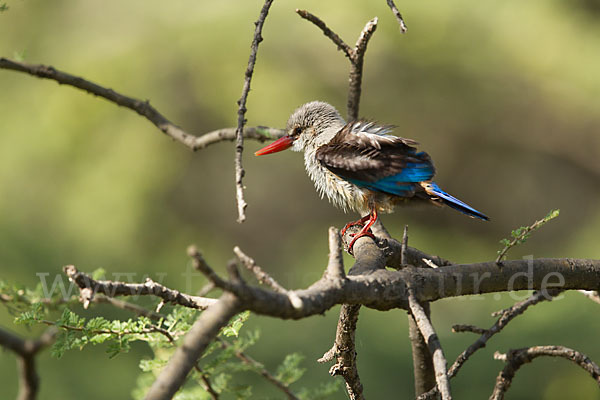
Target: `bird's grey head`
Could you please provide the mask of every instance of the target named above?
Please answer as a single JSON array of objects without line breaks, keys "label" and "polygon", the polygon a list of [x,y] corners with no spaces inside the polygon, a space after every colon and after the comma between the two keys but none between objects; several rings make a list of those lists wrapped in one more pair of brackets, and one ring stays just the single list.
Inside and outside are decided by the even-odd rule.
[{"label": "bird's grey head", "polygon": [[328,142],[345,124],[344,120],[336,109],[331,105],[327,103],[319,101],[314,101],[305,104],[296,109],[287,121],[286,134],[294,140],[291,149],[294,151],[301,151],[315,148]]}]

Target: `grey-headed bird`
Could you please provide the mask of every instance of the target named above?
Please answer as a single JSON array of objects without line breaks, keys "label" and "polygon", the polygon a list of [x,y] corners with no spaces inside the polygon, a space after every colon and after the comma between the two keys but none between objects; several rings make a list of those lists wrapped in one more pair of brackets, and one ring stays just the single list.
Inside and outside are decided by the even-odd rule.
[{"label": "grey-headed bird", "polygon": [[362,120],[347,123],[333,106],[324,102],[314,101],[305,104],[295,110],[287,122],[286,135],[255,153],[258,156],[277,152],[290,148],[294,151],[303,151],[306,170],[322,198],[325,194],[331,202],[345,211],[352,210],[358,212],[363,217],[346,225],[342,231],[342,236],[350,226],[359,225],[364,226],[353,238],[348,247],[350,252],[355,241],[360,237],[366,235],[373,237],[370,228],[377,219],[379,212],[391,213],[396,204],[410,200],[424,200],[437,205],[444,204],[471,217],[488,220],[487,216],[445,192],[432,180],[435,170],[429,155],[424,152],[417,152],[414,140],[394,136],[389,134],[395,127]]}]

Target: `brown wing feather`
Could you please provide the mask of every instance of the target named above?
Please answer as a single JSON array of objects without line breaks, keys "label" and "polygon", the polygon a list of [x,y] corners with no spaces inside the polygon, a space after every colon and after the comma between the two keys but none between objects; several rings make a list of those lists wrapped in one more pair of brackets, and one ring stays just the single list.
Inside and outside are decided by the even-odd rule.
[{"label": "brown wing feather", "polygon": [[[379,133],[389,131],[389,127],[382,127],[369,123],[359,122],[349,124],[340,130],[329,143],[320,147],[316,153],[316,158],[321,164],[340,177],[353,180],[373,182],[385,177],[401,173],[407,163],[428,164],[434,170],[429,156],[423,152],[417,153],[415,148],[410,145],[418,144],[413,140]],[[357,132],[357,128],[361,129],[362,134]],[[357,123],[363,125],[357,127]]]}]

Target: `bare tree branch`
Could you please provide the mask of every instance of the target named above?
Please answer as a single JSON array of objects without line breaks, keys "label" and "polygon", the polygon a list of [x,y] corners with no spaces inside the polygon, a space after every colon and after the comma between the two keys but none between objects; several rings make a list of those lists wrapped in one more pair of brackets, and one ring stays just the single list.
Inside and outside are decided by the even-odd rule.
[{"label": "bare tree branch", "polygon": [[259,266],[255,262],[252,258],[243,253],[241,249],[236,246],[234,252],[240,261],[248,270],[252,272],[261,284],[265,284],[272,288],[276,292],[284,294],[288,297],[292,305],[297,308],[302,308],[302,300],[298,297],[294,291],[289,291],[282,286]]},{"label": "bare tree branch", "polygon": [[327,26],[321,19],[316,16],[305,10],[296,9],[296,13],[305,19],[313,23],[322,30],[324,35],[331,39],[338,48],[338,50],[342,50],[347,57],[351,60],[353,56],[353,52],[352,48],[343,41],[343,39],[329,28]]},{"label": "bare tree branch", "polygon": [[511,307],[500,312],[500,317],[488,330],[483,330],[475,327],[471,328],[464,325],[457,325],[453,326],[453,331],[458,332],[465,331],[469,331],[482,334],[475,342],[459,355],[449,370],[448,373],[449,378],[453,378],[468,359],[472,355],[478,350],[484,347],[490,338],[501,331],[512,319],[521,314],[531,306],[546,300],[550,300],[555,296],[559,294],[560,290],[555,290],[548,292],[542,291],[538,291],[525,300],[517,303]]},{"label": "bare tree branch", "polygon": [[584,354],[572,349],[562,346],[534,346],[515,350],[511,350],[506,354],[495,353],[493,358],[507,362],[504,368],[497,377],[496,384],[489,400],[501,400],[510,386],[517,370],[524,364],[531,362],[536,358],[542,356],[561,357],[571,361],[582,368],[587,371],[600,387],[600,368]]},{"label": "bare tree branch", "polygon": [[403,18],[400,12],[394,3],[393,0],[387,0],[387,3],[397,20],[400,26],[400,29],[402,33],[406,33],[407,31],[407,27]]},{"label": "bare tree branch", "polygon": [[124,296],[152,295],[160,298],[167,302],[180,305],[191,308],[201,309],[205,309],[210,305],[215,304],[218,300],[209,298],[187,295],[176,290],[170,289],[148,278],[145,283],[134,284],[114,281],[105,281],[95,280],[89,275],[79,271],[74,266],[70,265],[63,268],[65,273],[80,289],[80,296],[86,309],[96,293],[101,293],[109,297]]},{"label": "bare tree branch", "polygon": [[452,398],[450,390],[449,380],[447,374],[447,362],[437,335],[424,309],[415,296],[410,286],[408,292],[408,299],[410,310],[419,329],[427,345],[432,356],[435,373],[435,378],[438,390],[443,400],[449,400]]},{"label": "bare tree branch", "polygon": [[255,27],[248,64],[246,69],[244,83],[241,97],[238,101],[238,121],[236,133],[235,167],[236,185],[236,196],[238,211],[238,217],[237,222],[242,223],[246,219],[245,212],[247,204],[244,198],[243,189],[243,179],[245,172],[242,165],[243,141],[244,137],[243,130],[246,120],[245,118],[247,97],[250,90],[250,85],[254,69],[259,43],[263,40],[262,33],[262,29],[273,0],[266,0],[260,12],[258,19],[255,23]]},{"label": "bare tree branch", "polygon": [[[285,383],[278,379],[269,372],[262,364],[246,354],[240,350],[236,350],[234,355],[244,363],[256,369],[260,375],[261,375],[268,381],[280,390],[286,395],[288,399],[293,400],[298,400],[298,398],[289,388]],[[220,338],[217,338],[218,342],[225,348],[231,347],[230,343]]]},{"label": "bare tree branch", "polygon": [[174,354],[158,376],[146,395],[145,400],[166,400],[172,398],[184,382],[190,370],[195,366],[198,359],[210,343],[214,340],[221,328],[227,324],[232,317],[242,309],[240,301],[233,295],[226,292],[221,297],[219,301],[203,312],[183,339],[183,344],[177,348]]},{"label": "bare tree branch", "polygon": [[219,395],[213,388],[208,375],[201,370],[198,366],[199,365],[195,365],[195,367],[196,371],[200,374],[200,378],[204,389],[210,395],[211,399],[212,400],[217,400],[219,399]]},{"label": "bare tree branch", "polygon": [[343,304],[341,307],[340,314],[336,331],[336,337],[333,347],[324,354],[317,362],[324,363],[336,359],[336,363],[330,368],[329,372],[331,376],[341,375],[344,379],[350,400],[363,400],[363,386],[359,377],[356,360],[357,354],[355,346],[355,335],[359,311],[361,306],[357,304],[353,305]]},{"label": "bare tree branch", "polygon": [[36,370],[35,357],[39,351],[53,343],[57,332],[56,328],[52,327],[45,331],[37,340],[23,339],[1,328],[0,329],[0,346],[4,347],[14,352],[17,356],[17,361],[19,373],[19,392],[17,400],[32,400],[36,399],[39,388],[39,377]]},{"label": "bare tree branch", "polygon": [[98,296],[94,296],[93,301],[95,303],[100,303],[109,304],[115,307],[135,313],[135,314],[147,317],[153,320],[158,320],[165,317],[164,316],[156,312],[147,309],[136,304],[117,299],[103,295]]},{"label": "bare tree branch", "polygon": [[342,251],[342,246],[339,229],[330,226],[329,231],[329,259],[325,273],[327,277],[334,280],[339,279],[345,279],[346,276],[344,268],[343,258]]},{"label": "bare tree branch", "polygon": [[360,97],[361,93],[362,73],[365,53],[369,41],[376,29],[378,21],[376,17],[368,22],[363,29],[353,49],[348,45],[319,18],[305,10],[301,10],[297,9],[296,12],[303,18],[311,22],[321,29],[325,35],[331,39],[339,49],[343,51],[350,61],[351,65],[349,76],[349,88],[347,108],[347,117],[350,121],[358,119]]},{"label": "bare tree branch", "polygon": [[[210,132],[200,136],[192,135],[171,122],[157,110],[146,101],[127,96],[80,77],[58,70],[51,66],[40,64],[36,65],[19,62],[2,57],[0,57],[0,69],[17,71],[41,78],[53,80],[59,83],[77,88],[131,110],[146,118],[165,134],[175,140],[183,144],[194,151],[225,140],[235,140],[237,128],[225,128]],[[270,139],[284,136],[284,130],[258,126],[260,127],[247,127],[243,129],[244,137],[253,139],[263,142]]]},{"label": "bare tree branch", "polygon": [[[413,376],[415,392],[416,397],[433,389],[436,389],[436,376],[431,353],[414,317],[412,313],[408,313],[409,333],[409,338],[411,343],[413,366]],[[422,306],[426,316],[430,319],[430,306],[428,302],[424,302]]]}]

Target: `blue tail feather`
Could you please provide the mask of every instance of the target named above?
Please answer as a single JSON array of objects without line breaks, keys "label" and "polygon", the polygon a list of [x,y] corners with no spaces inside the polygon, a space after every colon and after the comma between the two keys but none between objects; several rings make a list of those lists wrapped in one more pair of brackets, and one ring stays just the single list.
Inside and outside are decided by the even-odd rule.
[{"label": "blue tail feather", "polygon": [[476,210],[465,203],[459,200],[447,193],[442,190],[435,182],[431,182],[430,187],[429,194],[436,196],[441,199],[443,203],[450,207],[467,215],[478,218],[487,221],[490,219],[486,215]]}]

